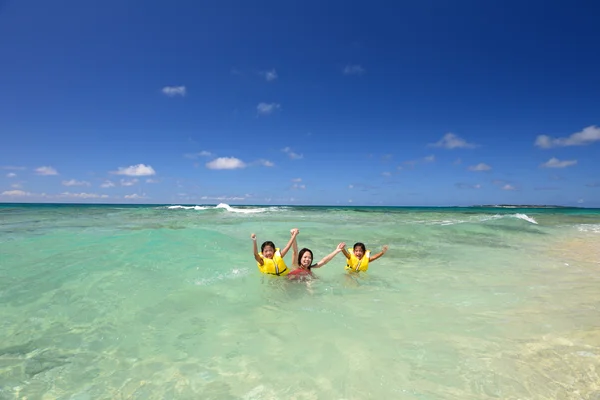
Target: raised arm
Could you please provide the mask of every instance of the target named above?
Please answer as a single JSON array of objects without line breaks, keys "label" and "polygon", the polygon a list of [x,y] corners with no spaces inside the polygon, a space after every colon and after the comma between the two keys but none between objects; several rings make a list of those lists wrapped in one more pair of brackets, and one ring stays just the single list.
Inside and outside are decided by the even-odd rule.
[{"label": "raised arm", "polygon": [[251,238],[253,242],[253,250],[255,259],[261,266],[265,263],[264,262],[262,258],[258,253],[257,245],[256,240],[256,234],[252,233],[251,236]]},{"label": "raised arm", "polygon": [[292,246],[293,252],[292,265],[295,267],[299,267],[298,262],[298,249],[297,238],[294,234],[294,230],[298,232],[299,233],[298,229],[293,229],[289,232],[292,234],[293,240]]},{"label": "raised arm", "polygon": [[323,266],[333,259],[338,253],[343,251],[344,250],[345,242],[341,242],[334,251],[326,256],[322,259],[316,264],[311,267],[314,268],[319,268]]},{"label": "raised arm", "polygon": [[286,255],[299,232],[299,230],[295,228],[291,230],[292,235],[289,241],[285,247],[280,253],[282,258]]},{"label": "raised arm", "polygon": [[388,245],[384,245],[382,248],[382,251],[374,255],[369,258],[369,262],[375,261],[376,260],[382,256],[386,253],[388,249]]},{"label": "raised arm", "polygon": [[342,248],[342,252],[347,259],[350,259],[351,257],[350,253],[345,249],[345,242],[344,244],[344,248]]}]

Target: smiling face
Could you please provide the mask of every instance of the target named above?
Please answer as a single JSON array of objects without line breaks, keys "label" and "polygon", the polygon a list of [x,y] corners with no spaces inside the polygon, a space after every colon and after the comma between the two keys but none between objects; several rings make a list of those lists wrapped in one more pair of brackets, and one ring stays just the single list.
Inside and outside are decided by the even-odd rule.
[{"label": "smiling face", "polygon": [[312,265],[313,256],[312,251],[308,249],[304,248],[299,252],[298,260],[299,266],[303,268],[307,268]]},{"label": "smiling face", "polygon": [[272,246],[268,245],[266,247],[265,245],[262,251],[263,256],[266,258],[272,259],[275,253],[275,249]]},{"label": "smiling face", "polygon": [[366,251],[365,247],[362,243],[358,243],[354,245],[353,252],[355,256],[359,259],[360,259],[364,256]]},{"label": "smiling face", "polygon": [[361,259],[364,255],[364,251],[360,248],[358,247],[354,249],[354,255],[359,259]]},{"label": "smiling face", "polygon": [[310,266],[312,263],[312,256],[309,251],[305,252],[301,259],[301,266],[306,268]]}]

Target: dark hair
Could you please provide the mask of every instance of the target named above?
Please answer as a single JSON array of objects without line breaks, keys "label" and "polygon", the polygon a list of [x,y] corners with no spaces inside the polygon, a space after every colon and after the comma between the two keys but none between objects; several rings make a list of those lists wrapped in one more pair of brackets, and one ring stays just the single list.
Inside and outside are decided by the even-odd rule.
[{"label": "dark hair", "polygon": [[265,247],[267,246],[271,246],[274,250],[276,249],[275,244],[271,241],[265,241],[261,246],[261,252],[263,252]]},{"label": "dark hair", "polygon": [[306,252],[309,252],[311,256],[311,265],[314,258],[313,254],[311,250],[307,248],[304,248],[299,251],[298,258],[297,263],[298,261],[298,266],[301,266],[301,260],[303,256]]},{"label": "dark hair", "polygon": [[359,247],[364,251],[362,252],[366,252],[366,248],[364,244],[360,242],[358,242],[354,244],[353,249],[353,250],[357,248],[355,247]]}]

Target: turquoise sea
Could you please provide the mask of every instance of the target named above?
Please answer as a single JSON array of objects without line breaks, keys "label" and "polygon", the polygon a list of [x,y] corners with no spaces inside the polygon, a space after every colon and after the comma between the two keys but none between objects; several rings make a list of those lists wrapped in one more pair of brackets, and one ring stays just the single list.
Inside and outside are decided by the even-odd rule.
[{"label": "turquoise sea", "polygon": [[[537,399],[600,399],[600,210],[568,208],[435,208],[238,206],[98,205],[40,205],[0,204],[0,399]],[[293,227],[300,228],[299,246],[312,248],[317,261],[341,243],[363,242],[375,252],[387,243],[391,249],[362,275],[347,275],[343,254],[315,272],[317,279],[304,283],[260,274],[253,257],[250,233],[284,248]],[[292,251],[284,259],[291,265]]]}]

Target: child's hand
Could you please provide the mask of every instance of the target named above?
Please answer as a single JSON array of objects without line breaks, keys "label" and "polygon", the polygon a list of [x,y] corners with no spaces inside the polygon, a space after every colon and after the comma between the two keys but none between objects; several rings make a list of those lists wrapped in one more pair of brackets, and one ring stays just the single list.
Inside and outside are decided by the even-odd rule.
[{"label": "child's hand", "polygon": [[387,246],[389,245],[384,245],[382,249],[382,252],[385,253],[386,253],[389,247]]},{"label": "child's hand", "polygon": [[254,240],[256,240],[256,234],[254,233],[251,234],[251,239]]},{"label": "child's hand", "polygon": [[298,235],[299,233],[299,229],[295,228],[294,228],[290,230],[291,235],[294,236]]},{"label": "child's hand", "polygon": [[345,242],[342,242],[338,244],[337,249],[342,250],[345,246],[346,245]]}]

